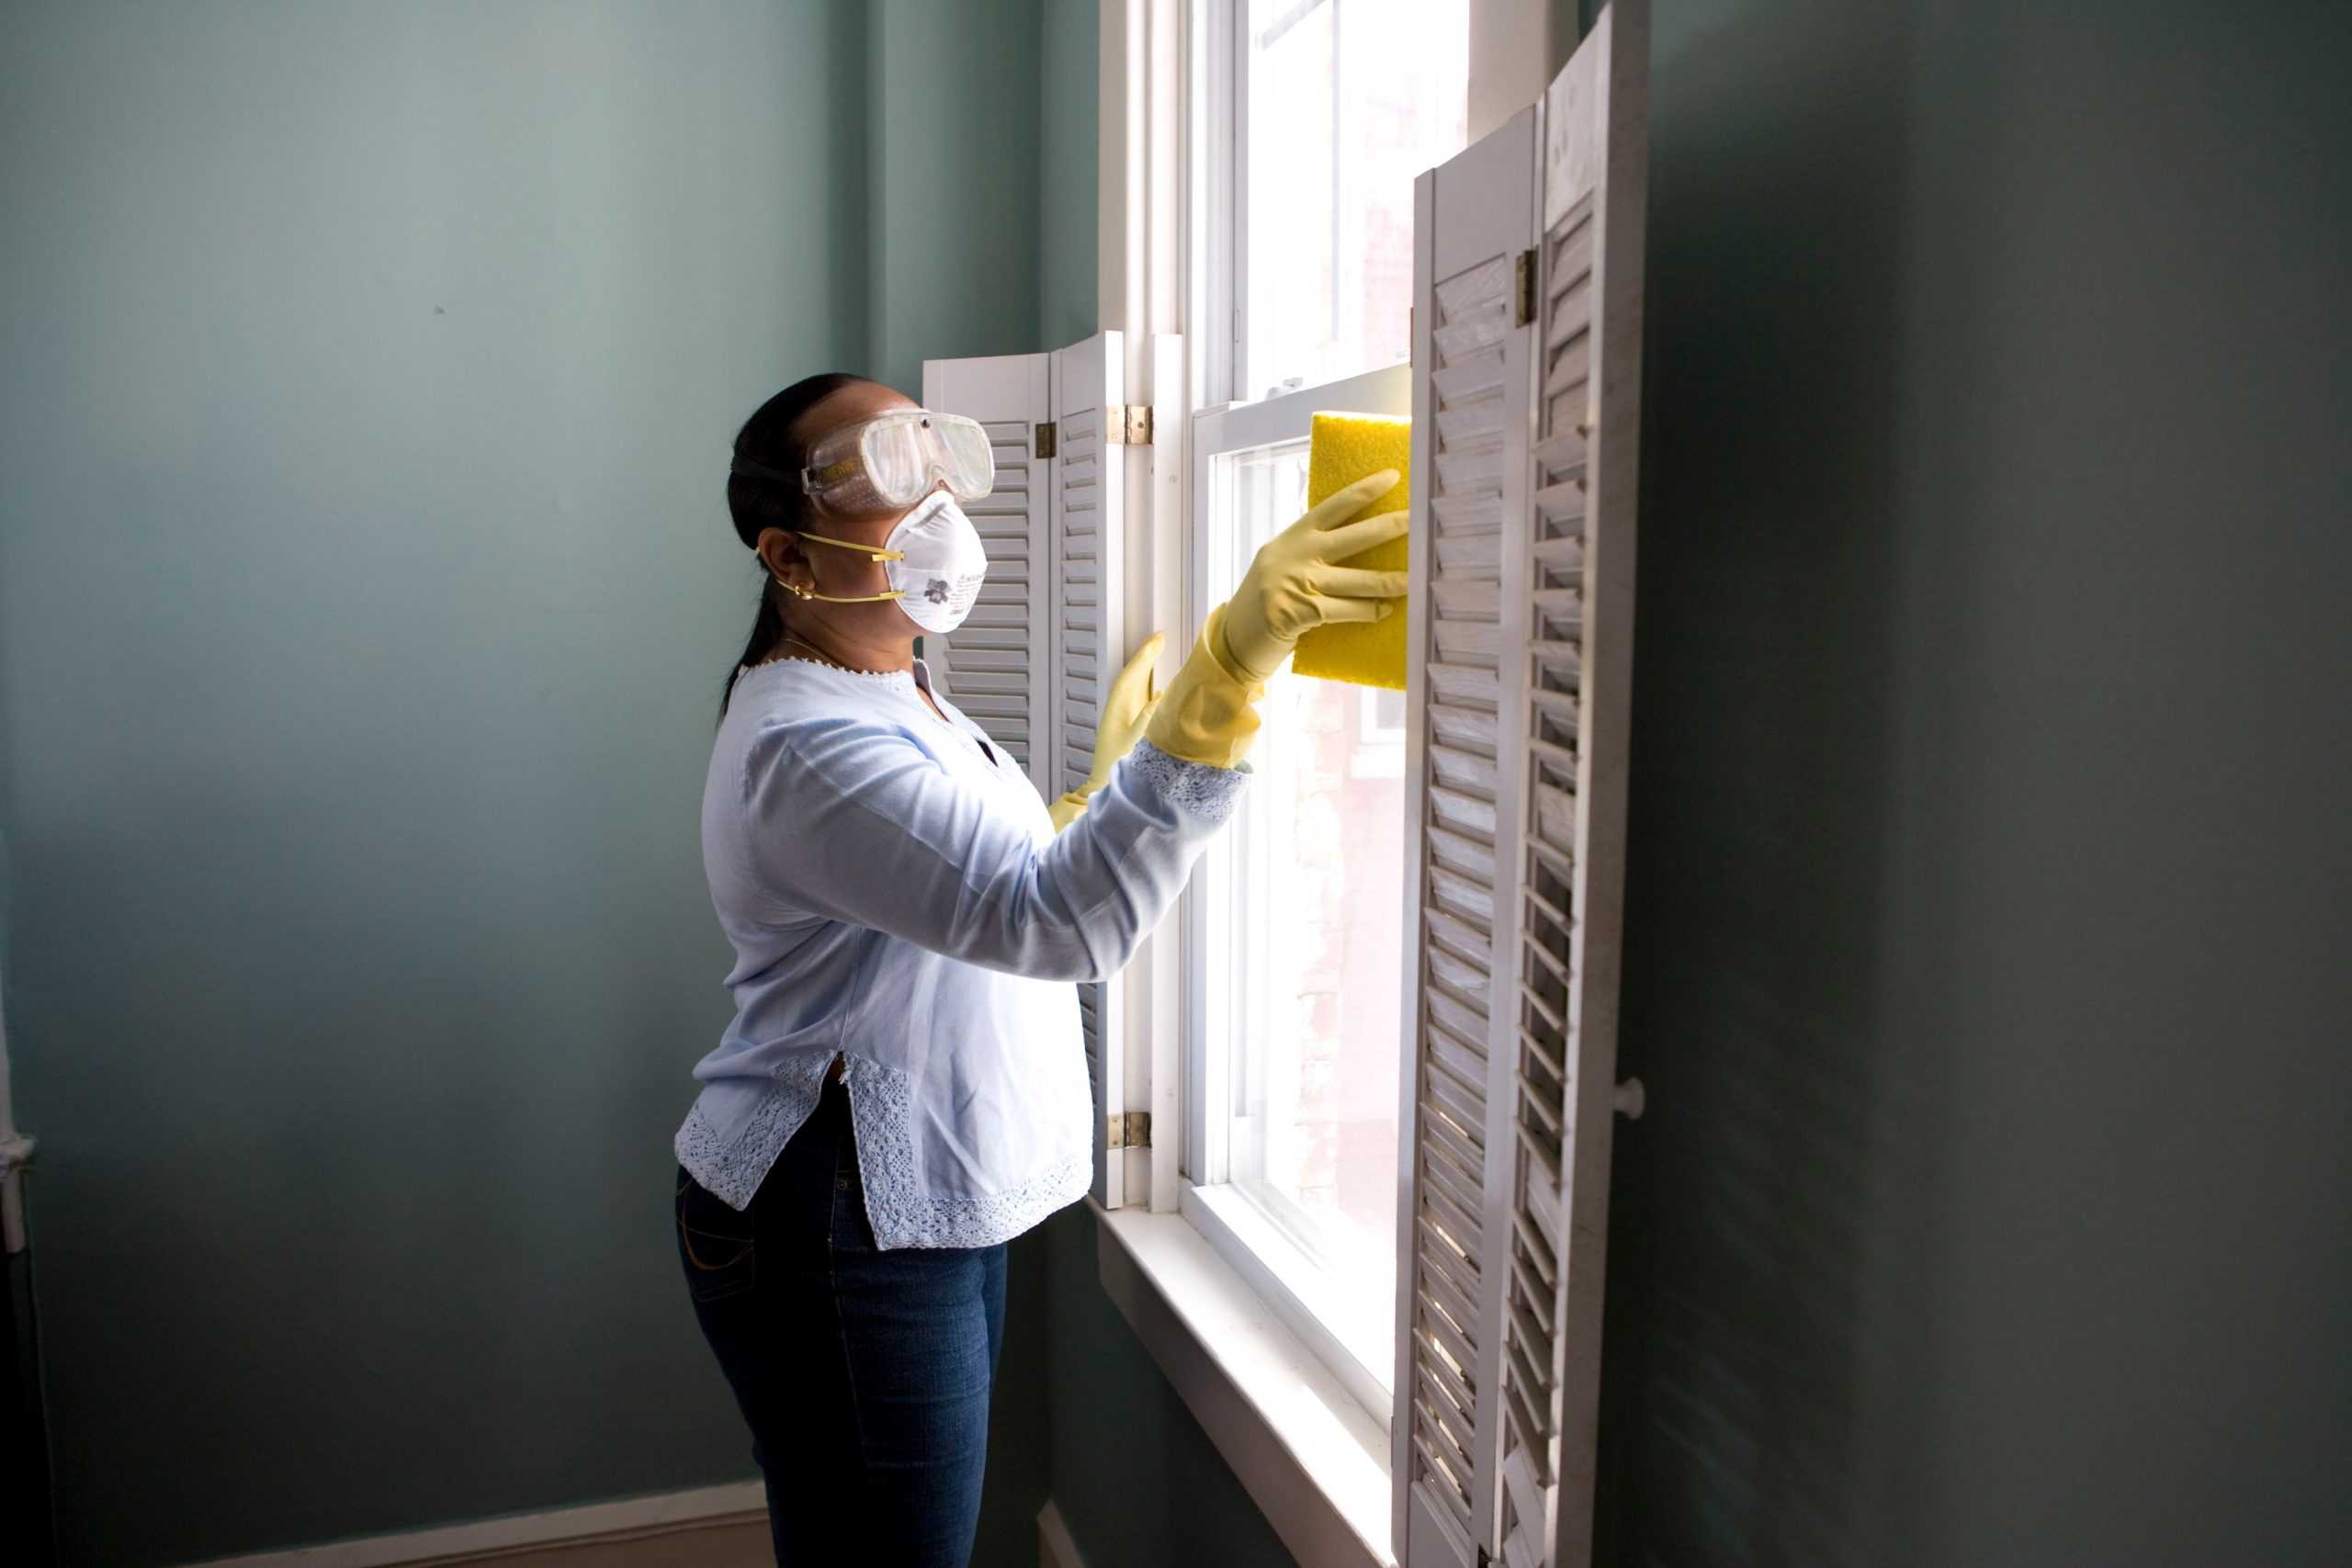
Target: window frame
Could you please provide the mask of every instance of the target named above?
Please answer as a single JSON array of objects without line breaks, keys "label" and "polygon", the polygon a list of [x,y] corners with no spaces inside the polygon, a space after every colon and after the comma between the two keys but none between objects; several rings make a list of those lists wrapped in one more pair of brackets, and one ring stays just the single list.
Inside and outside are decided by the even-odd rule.
[{"label": "window frame", "polygon": [[[1211,583],[1213,463],[1225,453],[1307,440],[1315,411],[1411,415],[1410,360],[1329,381],[1251,398],[1246,256],[1249,227],[1250,0],[1190,0],[1185,8],[1183,224],[1182,297],[1193,327],[1182,475],[1184,542],[1180,569],[1185,622],[1196,625],[1222,596]],[[1229,906],[1234,894],[1236,834],[1221,835],[1196,865],[1180,906],[1176,1061],[1179,1071],[1178,1204],[1179,1213],[1377,1421],[1390,1425],[1395,1327],[1389,1292],[1374,1292],[1376,1314],[1361,1314],[1286,1218],[1231,1182],[1228,1121],[1208,1108],[1230,1104],[1232,1053],[1209,1050],[1211,987],[1229,985],[1225,945],[1208,942],[1207,910]],[[1408,926],[1415,916],[1410,886],[1398,886]]]},{"label": "window frame", "polygon": [[1235,401],[1244,378],[1247,338],[1246,254],[1248,203],[1248,0],[1190,0],[1187,94],[1193,122],[1184,141],[1191,220],[1185,256],[1189,316],[1200,351],[1193,387],[1194,414]]},{"label": "window frame", "polygon": [[[1101,1284],[1295,1556],[1368,1568],[1471,1558],[1460,1531],[1433,1541],[1419,1529],[1433,1516],[1412,1479],[1419,1391],[1388,1413],[1333,1369],[1345,1359],[1281,1252],[1220,1215],[1215,1185],[1192,1183],[1204,1129],[1192,1045],[1205,1015],[1191,999],[1204,973],[1192,959],[1200,899],[1188,892],[1179,915],[1124,977],[1149,999],[1137,1012],[1148,1048],[1148,1097],[1159,1133],[1149,1139],[1150,1207],[1094,1205]],[[1100,40],[1098,271],[1103,322],[1130,333],[1131,388],[1158,405],[1155,443],[1128,454],[1155,502],[1131,521],[1127,603],[1146,625],[1197,626],[1209,607],[1192,522],[1210,497],[1193,419],[1250,418],[1236,401],[1249,324],[1236,274],[1247,242],[1247,67],[1241,0],[1102,0]],[[1469,0],[1467,142],[1472,149],[1533,105],[1538,125],[1561,120],[1563,74],[1544,85],[1560,17],[1501,0]],[[1618,314],[1638,321],[1641,188],[1645,177],[1647,0],[1615,0],[1600,14],[1623,13],[1602,76],[1613,91],[1598,98],[1631,176],[1634,241]],[[1641,1113],[1639,1083],[1608,1084],[1610,1039],[1577,1077],[1578,1257],[1605,1234],[1609,1117]],[[1426,361],[1433,305],[1426,251],[1434,224],[1426,183],[1417,197],[1413,361]],[[1611,374],[1608,432],[1629,492],[1638,427],[1638,375]],[[1600,1260],[1580,1269],[1566,1311],[1570,1330],[1597,1345]],[[1589,1540],[1590,1492],[1555,1480],[1562,1540]],[[1581,1446],[1570,1472],[1589,1475],[1592,1388],[1578,1384],[1562,1430]],[[1403,1292],[1416,1200],[1399,1180],[1399,1290]],[[1268,397],[1267,403],[1334,406],[1329,383]],[[1502,1303],[1481,1292],[1476,1312],[1500,1347]],[[1408,716],[1408,784],[1422,770],[1419,732]],[[1476,1486],[1503,1490],[1480,1438]],[[1569,88],[1579,115],[1596,101],[1589,67],[1582,89]],[[1402,1073],[1418,1073],[1420,1043],[1409,1037]],[[1598,1356],[1586,1356],[1572,1371],[1588,1380]],[[1479,1387],[1503,1388],[1490,1364]],[[1400,1103],[1400,1140],[1413,1108]],[[1539,135],[1539,161],[1556,155]],[[1500,1555],[1492,1539],[1476,1556]]]},{"label": "window frame", "polygon": [[[1191,127],[1184,140],[1186,171],[1182,182],[1191,223],[1182,252],[1187,276],[1182,291],[1196,344],[1191,385],[1194,409],[1289,396],[1315,386],[1269,386],[1266,369],[1250,365],[1250,307],[1247,262],[1250,220],[1249,135],[1252,39],[1249,19],[1250,0],[1185,0],[1186,103]],[[1481,6],[1493,0],[1469,0],[1465,146],[1477,139]],[[1287,31],[1327,6],[1332,8],[1335,51],[1344,0],[1296,0],[1271,31]],[[1340,99],[1332,103],[1335,158],[1340,145]]]},{"label": "window frame", "polygon": [[[1212,1039],[1227,1010],[1212,1010],[1211,1000],[1232,984],[1226,943],[1210,941],[1210,911],[1231,907],[1243,848],[1230,830],[1211,844],[1195,866],[1181,902],[1182,1136],[1179,1210],[1224,1260],[1257,1292],[1278,1318],[1385,1427],[1390,1421],[1394,1348],[1393,1291],[1351,1295],[1272,1207],[1232,1181],[1228,1119],[1212,1109],[1231,1104],[1233,1063],[1229,1039]],[[1253,402],[1230,403],[1194,412],[1189,434],[1190,486],[1184,570],[1187,605],[1202,615],[1227,586],[1212,581],[1213,563],[1230,552],[1222,525],[1211,516],[1214,463],[1226,454],[1306,442],[1318,410],[1409,416],[1412,398],[1411,367],[1392,366]],[[1395,892],[1411,918],[1411,887],[1401,884]]]}]

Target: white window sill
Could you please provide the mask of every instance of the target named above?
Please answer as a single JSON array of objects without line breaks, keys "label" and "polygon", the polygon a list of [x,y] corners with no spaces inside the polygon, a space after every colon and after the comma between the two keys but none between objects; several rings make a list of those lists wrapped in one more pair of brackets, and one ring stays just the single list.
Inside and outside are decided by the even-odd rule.
[{"label": "white window sill", "polygon": [[1302,1562],[1357,1568],[1394,1568],[1388,1435],[1323,1362],[1283,1325],[1274,1312],[1181,1215],[1126,1208],[1107,1212],[1097,1207],[1099,1272],[1105,1289],[1293,1554]]},{"label": "white window sill", "polygon": [[1358,1404],[1386,1430],[1393,1416],[1388,1371],[1396,1357],[1392,1333],[1394,1282],[1375,1293],[1351,1289],[1314,1258],[1256,1202],[1231,1184],[1205,1186],[1185,1181],[1179,1211],[1249,1289],[1272,1309],[1278,1322],[1329,1369]]}]

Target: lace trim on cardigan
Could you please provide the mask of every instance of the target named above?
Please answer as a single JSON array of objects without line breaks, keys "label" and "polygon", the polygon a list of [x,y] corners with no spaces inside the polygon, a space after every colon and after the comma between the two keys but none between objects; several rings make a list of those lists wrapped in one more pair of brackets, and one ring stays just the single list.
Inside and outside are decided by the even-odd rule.
[{"label": "lace trim on cardigan", "polygon": [[805,1054],[787,1062],[745,1122],[731,1137],[723,1134],[709,1118],[699,1097],[676,1134],[673,1146],[679,1162],[698,1183],[739,1212],[748,1208],[783,1148],[818,1106],[832,1055],[831,1052]]},{"label": "lace trim on cardigan", "polygon": [[912,1081],[905,1073],[867,1058],[852,1057],[847,1078],[867,1216],[878,1248],[967,1248],[991,1246],[1026,1232],[1045,1217],[1083,1195],[1092,1179],[1091,1151],[1067,1156],[1012,1189],[970,1197],[933,1199],[922,1193],[917,1178],[911,1123]]},{"label": "lace trim on cardigan", "polygon": [[1178,758],[1163,751],[1147,739],[1137,740],[1125,763],[1157,795],[1187,814],[1218,825],[1231,815],[1250,775],[1247,767],[1227,769]]},{"label": "lace trim on cardigan", "polygon": [[[1085,1193],[1093,1177],[1091,1150],[1067,1156],[1023,1183],[1003,1191],[967,1198],[932,1199],[919,1190],[912,1134],[912,1084],[907,1075],[869,1058],[852,1056],[847,1073],[866,1207],[877,1247],[965,1248],[990,1246],[1020,1235]],[[773,1082],[740,1131],[730,1138],[722,1134],[698,1100],[675,1137],[678,1161],[699,1184],[740,1212],[749,1207],[782,1150],[819,1104],[831,1055],[797,1061]]]},{"label": "lace trim on cardigan", "polygon": [[760,663],[739,667],[739,678],[781,664],[799,664],[832,674],[848,676],[865,681],[914,688],[922,684],[911,669],[907,671],[865,671],[831,664],[798,654],[784,654],[763,660]]}]

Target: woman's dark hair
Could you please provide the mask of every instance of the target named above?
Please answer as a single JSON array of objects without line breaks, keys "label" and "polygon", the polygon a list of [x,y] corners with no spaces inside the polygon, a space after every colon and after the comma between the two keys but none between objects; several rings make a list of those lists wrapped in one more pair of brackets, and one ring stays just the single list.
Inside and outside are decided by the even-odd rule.
[{"label": "woman's dark hair", "polygon": [[[797,479],[806,463],[807,441],[794,438],[793,427],[820,402],[838,390],[867,381],[865,378],[836,372],[805,378],[773,396],[748,419],[734,440],[734,456],[771,471],[763,474],[730,473],[726,496],[735,528],[744,546],[755,549],[762,533],[770,527],[797,532],[806,525],[808,502]],[[723,718],[735,683],[743,669],[770,656],[787,633],[780,589],[763,569],[758,611],[745,649],[728,676],[723,688],[720,712]]]}]

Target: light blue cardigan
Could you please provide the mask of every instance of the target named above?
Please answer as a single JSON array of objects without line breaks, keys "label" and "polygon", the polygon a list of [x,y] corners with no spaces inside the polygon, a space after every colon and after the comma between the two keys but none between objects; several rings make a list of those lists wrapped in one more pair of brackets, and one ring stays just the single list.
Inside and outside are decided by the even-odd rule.
[{"label": "light blue cardigan", "polygon": [[942,696],[945,723],[922,701],[929,672],[863,674],[795,659],[752,668],[740,677],[714,747],[701,817],[704,856],[714,905],[737,957],[728,980],[738,1011],[719,1044],[695,1069],[703,1089],[675,1141],[680,1163],[705,1188],[737,1208],[747,1207],[785,1144],[816,1106],[830,1063],[842,1055],[869,1219],[880,1247],[988,1246],[1019,1234],[1085,1192],[1091,1179],[1093,1117],[1074,983],[1111,977],[1175,900],[1200,850],[1230,813],[1248,774],[1178,760],[1142,741],[1068,831],[1056,835],[1038,791],[1005,751]]}]

